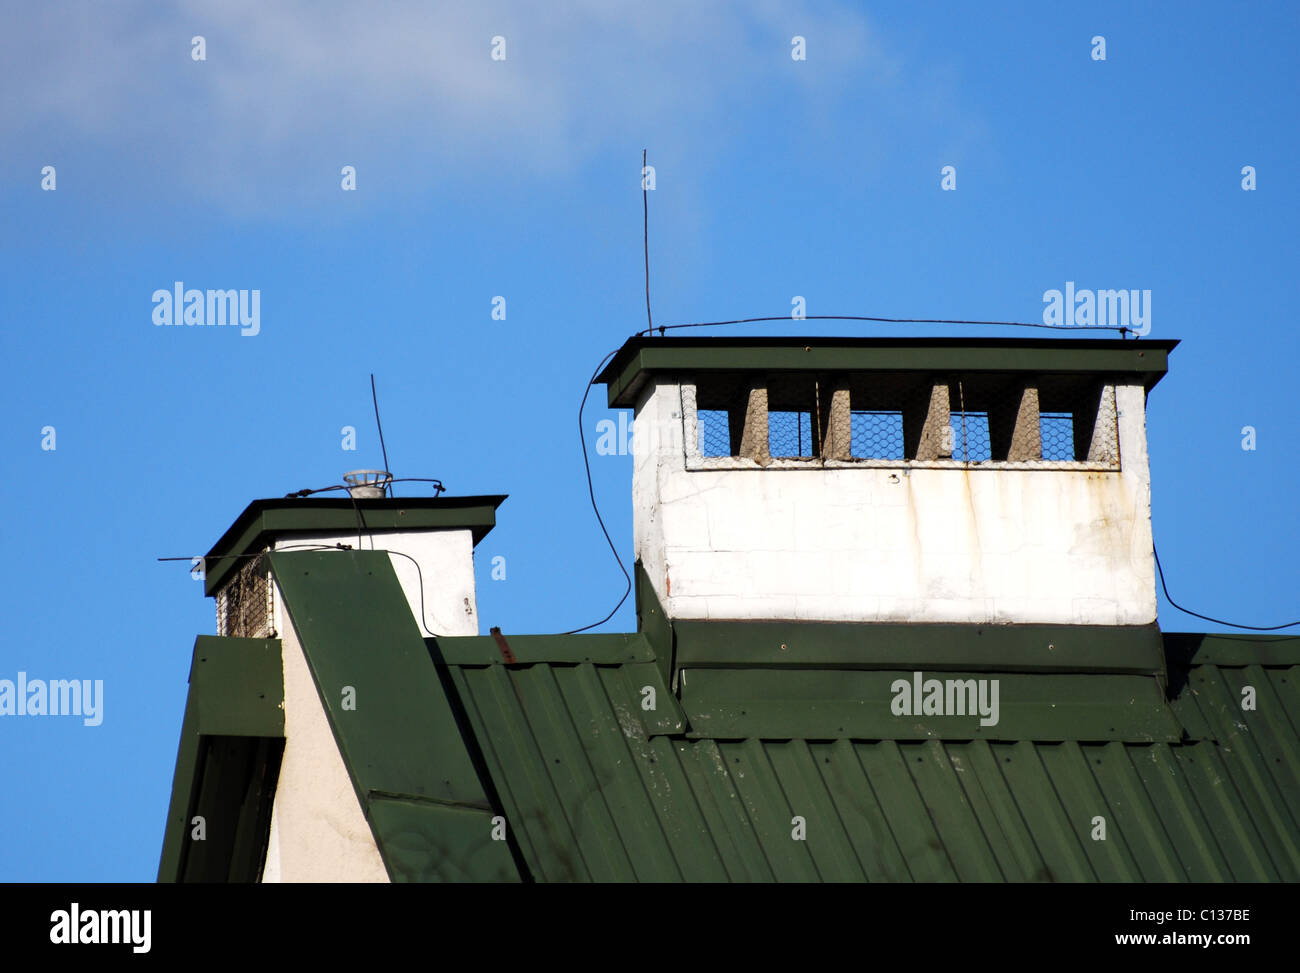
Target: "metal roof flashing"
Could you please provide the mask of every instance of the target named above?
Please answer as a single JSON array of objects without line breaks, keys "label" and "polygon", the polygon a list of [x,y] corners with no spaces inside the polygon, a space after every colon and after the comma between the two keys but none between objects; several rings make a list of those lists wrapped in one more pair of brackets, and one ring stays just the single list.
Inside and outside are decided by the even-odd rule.
[{"label": "metal roof flashing", "polygon": [[630,337],[594,381],[607,386],[610,408],[635,408],[641,390],[653,373],[713,371],[859,371],[1095,373],[1135,375],[1149,391],[1167,371],[1168,354],[1179,344],[1179,340],[946,338],[866,338],[819,336],[715,337]]}]

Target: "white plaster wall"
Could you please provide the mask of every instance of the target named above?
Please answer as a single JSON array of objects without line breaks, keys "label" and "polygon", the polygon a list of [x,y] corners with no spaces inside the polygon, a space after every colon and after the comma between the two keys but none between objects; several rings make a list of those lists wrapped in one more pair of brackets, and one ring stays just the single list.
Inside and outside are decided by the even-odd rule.
[{"label": "white plaster wall", "polygon": [[[472,532],[468,529],[440,530],[363,534],[363,550],[391,550],[390,559],[415,618],[419,623],[421,610],[420,579],[423,575],[424,621],[420,626],[421,635],[478,635]],[[345,543],[357,549],[358,537],[356,531],[349,533],[295,535],[275,539],[274,549],[305,550],[304,545]],[[284,631],[289,620],[283,616],[282,601],[277,595],[274,609],[277,631]],[[418,571],[411,558],[420,565]]]},{"label": "white plaster wall", "polygon": [[1116,387],[1122,469],[1119,473],[1048,470],[876,469],[686,470],[681,419],[683,396],[678,384],[659,383],[642,394],[635,425],[633,497],[635,548],[668,615],[677,618],[778,619],[989,623],[1146,624],[1155,620],[1156,605],[1143,387]]},{"label": "white plaster wall", "polygon": [[[284,675],[285,746],[272,813],[271,832],[262,882],[389,882],[389,877],[341,756],[296,633],[290,623],[280,629]],[[282,602],[277,586],[277,604]]]}]

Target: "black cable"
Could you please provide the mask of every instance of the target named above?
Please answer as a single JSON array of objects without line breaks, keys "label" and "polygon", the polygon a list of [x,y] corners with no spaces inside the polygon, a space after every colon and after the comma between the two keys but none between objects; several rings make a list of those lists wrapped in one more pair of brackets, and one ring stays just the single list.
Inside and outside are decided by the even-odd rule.
[{"label": "black cable", "polygon": [[[362,535],[366,527],[360,508],[352,491],[348,490],[348,495],[354,510],[357,521],[358,529],[358,550],[363,549]],[[371,548],[373,551],[373,537],[371,540]]]},{"label": "black cable", "polygon": [[[278,550],[338,550],[338,544],[286,544],[275,549]],[[217,554],[212,561],[224,561],[228,558],[260,558],[269,553],[277,553],[261,550],[251,554]],[[196,556],[201,561],[207,561],[208,554],[192,554],[182,558],[152,558],[156,561],[187,561],[193,563]]]},{"label": "black cable", "polygon": [[[284,498],[304,498],[318,493],[342,490],[350,491],[353,487],[342,484],[335,484],[323,488],[305,489],[286,494]],[[401,478],[394,478],[389,482],[424,482],[434,484],[435,497],[440,496],[446,489],[440,479],[434,478],[412,477],[403,477]]]},{"label": "black cable", "polygon": [[384,462],[385,473],[389,473],[390,479],[386,485],[387,495],[392,496],[392,489],[391,470],[386,452],[386,447],[380,419],[376,393],[374,376],[371,372],[370,379],[372,394],[372,398]]},{"label": "black cable", "polygon": [[[259,558],[282,551],[295,550],[334,551],[348,551],[353,549],[348,545],[339,543],[332,545],[310,544],[282,545],[268,551],[253,553],[220,555],[212,560],[247,557]],[[404,552],[388,549],[379,549],[378,552],[404,557],[411,561],[415,566],[420,587],[421,625],[427,635],[434,638],[442,637],[431,631],[427,624],[427,610],[424,597],[425,588],[422,571],[417,560]],[[193,561],[193,557],[160,557],[157,561]],[[206,562],[206,556],[199,559]]]},{"label": "black cable", "polygon": [[424,598],[424,582],[422,572],[419,564],[414,557],[404,552],[386,549],[381,549],[381,552],[404,557],[411,561],[416,567],[420,590],[421,614],[421,625],[426,633],[431,637],[436,638],[442,637],[431,631],[427,624],[426,617],[426,610]]},{"label": "black cable", "polygon": [[747,323],[800,320],[831,320],[885,323],[967,324],[972,325],[1009,326],[1069,330],[1111,330],[1120,332],[1121,336],[1132,330],[1125,326],[1111,326],[1053,325],[1042,323],[953,319],[937,319],[893,318],[866,316],[828,315],[814,315],[796,319],[788,315],[765,317],[755,317],[740,319],[655,326],[637,333],[639,337],[658,331],[661,335],[667,330],[710,327]]},{"label": "black cable", "polygon": [[585,388],[579,410],[578,418],[581,446],[592,508],[607,542],[625,578],[626,586],[624,593],[613,609],[602,619],[594,623],[558,634],[566,635],[577,634],[605,623],[615,614],[626,600],[632,589],[631,578],[603,521],[594,494],[594,489],[587,450],[585,445],[584,410],[590,390],[601,371],[620,349],[616,349],[608,354],[597,367]]},{"label": "black cable", "polygon": [[1192,611],[1183,607],[1173,600],[1169,593],[1156,547],[1153,541],[1153,551],[1163,590],[1166,598],[1173,607],[1185,613],[1204,620],[1231,627],[1257,631],[1273,631],[1294,626],[1300,625],[1300,620],[1274,626],[1256,626],[1230,622],[1215,618]]}]

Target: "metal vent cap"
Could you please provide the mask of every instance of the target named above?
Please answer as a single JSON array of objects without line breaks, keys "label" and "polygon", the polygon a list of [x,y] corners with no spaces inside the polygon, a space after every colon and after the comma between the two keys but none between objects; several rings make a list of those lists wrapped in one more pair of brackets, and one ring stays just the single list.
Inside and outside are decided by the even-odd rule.
[{"label": "metal vent cap", "polygon": [[387,470],[353,470],[344,474],[343,478],[353,498],[379,498],[386,495],[387,488],[393,477]]}]

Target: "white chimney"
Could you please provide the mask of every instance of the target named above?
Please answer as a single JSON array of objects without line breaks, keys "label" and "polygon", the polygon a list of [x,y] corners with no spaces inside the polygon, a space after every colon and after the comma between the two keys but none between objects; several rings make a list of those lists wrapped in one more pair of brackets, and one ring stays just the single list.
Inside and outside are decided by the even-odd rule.
[{"label": "white chimney", "polygon": [[[345,545],[359,550],[387,550],[422,635],[478,635],[473,548],[495,525],[495,511],[505,496],[383,498],[383,482],[369,475],[379,471],[358,471],[351,498],[297,497],[253,501],[204,558],[205,593],[217,598],[217,635],[262,638],[285,632],[287,621],[265,559],[254,556],[276,550],[300,551]],[[378,492],[373,498],[357,491]]]},{"label": "white chimney", "polygon": [[904,622],[1146,625],[1157,617],[1145,416],[1145,394],[1162,376],[1175,341],[801,338],[794,339],[638,338],[629,341],[602,375],[612,407],[635,407],[633,500],[636,554],[669,618]]}]

